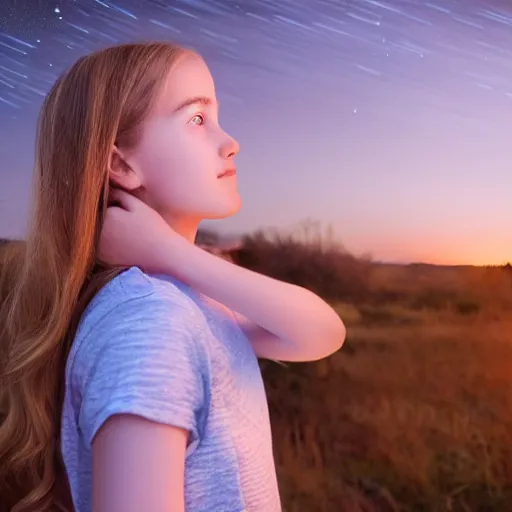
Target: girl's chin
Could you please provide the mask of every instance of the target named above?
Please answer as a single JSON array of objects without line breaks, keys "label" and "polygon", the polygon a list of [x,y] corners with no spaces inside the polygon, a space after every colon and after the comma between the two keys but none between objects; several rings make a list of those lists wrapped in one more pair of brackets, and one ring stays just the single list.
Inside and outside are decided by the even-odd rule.
[{"label": "girl's chin", "polygon": [[241,210],[242,203],[239,197],[237,200],[232,202],[231,204],[227,205],[223,208],[219,208],[219,210],[211,213],[204,219],[213,220],[219,220],[223,219],[228,218],[236,214]]}]

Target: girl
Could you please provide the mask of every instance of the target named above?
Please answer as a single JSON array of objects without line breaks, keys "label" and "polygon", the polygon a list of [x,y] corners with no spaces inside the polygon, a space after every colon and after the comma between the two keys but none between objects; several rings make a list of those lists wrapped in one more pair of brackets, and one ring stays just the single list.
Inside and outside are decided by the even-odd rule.
[{"label": "girl", "polygon": [[268,408],[256,357],[290,361],[308,361],[325,357],[340,348],[346,332],[337,314],[321,299],[305,289],[259,275],[203,251],[193,243],[200,220],[224,218],[240,210],[235,163],[239,144],[220,128],[214,83],[206,64],[195,52],[165,43],[123,44],[82,58],[58,80],[46,99],[39,119],[35,183],[36,207],[14,286],[2,307],[1,361],[0,496],[5,508],[16,512],[62,510],[105,512],[272,512],[281,510],[273,460]]}]

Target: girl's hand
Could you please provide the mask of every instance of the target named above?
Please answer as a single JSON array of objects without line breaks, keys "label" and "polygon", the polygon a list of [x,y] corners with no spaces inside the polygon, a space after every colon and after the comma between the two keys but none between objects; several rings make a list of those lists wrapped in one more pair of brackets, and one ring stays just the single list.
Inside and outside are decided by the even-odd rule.
[{"label": "girl's hand", "polygon": [[179,236],[156,211],[134,196],[125,191],[118,189],[111,189],[110,200],[117,205],[108,207],[102,228],[98,255],[100,260],[111,265],[120,266],[139,266],[145,271],[151,273],[164,273],[168,267],[169,251],[169,241]]}]

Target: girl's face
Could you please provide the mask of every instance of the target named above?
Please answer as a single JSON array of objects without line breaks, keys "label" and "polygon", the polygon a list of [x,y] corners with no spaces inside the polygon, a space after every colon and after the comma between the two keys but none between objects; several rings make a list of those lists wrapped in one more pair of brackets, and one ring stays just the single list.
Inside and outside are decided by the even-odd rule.
[{"label": "girl's face", "polygon": [[222,218],[232,215],[240,209],[241,201],[238,193],[234,159],[239,150],[238,143],[221,129],[219,123],[217,102],[214,81],[204,61],[197,55],[187,54],[178,61],[169,74],[153,111],[142,126],[142,137],[138,146],[132,151],[125,153],[125,160],[136,175],[141,186],[137,195],[170,222],[197,221]]}]

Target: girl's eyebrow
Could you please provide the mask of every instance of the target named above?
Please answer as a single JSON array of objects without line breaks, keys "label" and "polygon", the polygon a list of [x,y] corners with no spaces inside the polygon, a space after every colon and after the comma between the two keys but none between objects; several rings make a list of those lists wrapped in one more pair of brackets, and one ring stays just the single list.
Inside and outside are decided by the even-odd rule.
[{"label": "girl's eyebrow", "polygon": [[193,105],[199,105],[210,106],[216,103],[218,107],[218,101],[215,101],[208,97],[202,96],[198,96],[187,99],[178,105],[173,111],[173,113],[177,113],[178,111],[182,110],[187,107]]}]

